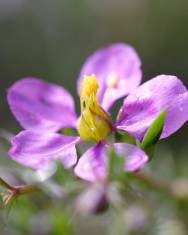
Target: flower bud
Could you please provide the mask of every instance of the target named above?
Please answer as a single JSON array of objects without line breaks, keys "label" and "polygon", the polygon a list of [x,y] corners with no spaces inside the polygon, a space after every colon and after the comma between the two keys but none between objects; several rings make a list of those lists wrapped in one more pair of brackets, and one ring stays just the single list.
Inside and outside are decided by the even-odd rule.
[{"label": "flower bud", "polygon": [[108,186],[102,182],[101,183],[97,183],[93,185],[92,185],[81,193],[77,199],[76,203],[76,207],[78,211],[82,214],[98,214],[103,212],[106,211],[109,205],[107,196],[108,192]]}]

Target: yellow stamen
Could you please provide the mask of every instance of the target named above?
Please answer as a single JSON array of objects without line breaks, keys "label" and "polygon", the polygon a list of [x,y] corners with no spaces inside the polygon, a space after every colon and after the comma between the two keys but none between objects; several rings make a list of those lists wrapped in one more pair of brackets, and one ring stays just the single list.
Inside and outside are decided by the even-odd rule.
[{"label": "yellow stamen", "polygon": [[81,86],[81,94],[80,98],[81,108],[81,115],[79,119],[77,124],[77,128],[81,138],[85,140],[90,140],[99,141],[104,139],[111,133],[112,129],[112,121],[109,115],[100,106],[97,99],[97,91],[99,87],[98,82],[95,75],[90,75],[92,76],[84,76],[83,82]]},{"label": "yellow stamen", "polygon": [[91,76],[84,76],[83,85],[82,83],[81,90],[82,94],[81,94],[84,98],[88,98],[92,95],[90,94],[96,94],[99,87],[97,80],[95,75],[92,74]]}]

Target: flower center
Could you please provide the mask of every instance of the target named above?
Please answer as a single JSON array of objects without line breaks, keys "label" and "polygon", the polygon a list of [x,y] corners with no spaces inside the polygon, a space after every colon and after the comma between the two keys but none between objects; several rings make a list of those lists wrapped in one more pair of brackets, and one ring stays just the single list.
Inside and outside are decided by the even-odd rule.
[{"label": "flower center", "polygon": [[112,131],[112,122],[111,118],[108,113],[103,110],[100,106],[97,99],[97,93],[99,86],[98,82],[95,75],[90,75],[92,76],[84,76],[83,82],[81,86],[80,94],[81,114],[77,124],[77,128],[81,138],[84,140],[93,140],[99,142],[97,141],[104,140]]}]

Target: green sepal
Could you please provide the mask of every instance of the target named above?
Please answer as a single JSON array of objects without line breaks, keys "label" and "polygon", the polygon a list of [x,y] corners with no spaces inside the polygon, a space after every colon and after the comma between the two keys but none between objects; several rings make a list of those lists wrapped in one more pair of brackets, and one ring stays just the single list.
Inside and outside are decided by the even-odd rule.
[{"label": "green sepal", "polygon": [[128,132],[119,130],[115,132],[116,143],[117,142],[123,142],[128,143],[134,145],[136,145],[136,141],[134,137],[128,134]]},{"label": "green sepal", "polygon": [[75,134],[75,130],[71,128],[63,128],[61,131],[62,134],[68,136],[74,136]]},{"label": "green sepal", "polygon": [[142,150],[144,150],[148,155],[150,161],[152,159],[154,155],[157,142],[158,142],[162,132],[164,126],[167,110],[163,110],[157,117],[153,122],[147,131],[140,146]]}]

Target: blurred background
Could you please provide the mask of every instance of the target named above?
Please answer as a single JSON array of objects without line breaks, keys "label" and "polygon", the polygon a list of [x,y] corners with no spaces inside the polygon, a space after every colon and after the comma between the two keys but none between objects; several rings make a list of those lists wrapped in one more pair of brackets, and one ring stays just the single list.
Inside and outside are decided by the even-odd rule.
[{"label": "blurred background", "polygon": [[[143,80],[145,81],[159,74],[169,74],[176,75],[183,80],[188,88],[188,0],[183,0],[90,0],[0,0],[0,84],[1,104],[0,127],[16,133],[20,128],[9,111],[6,100],[6,89],[14,82],[23,77],[32,76],[41,78],[61,85],[70,90],[79,105],[79,101],[76,91],[76,81],[81,67],[86,58],[97,49],[114,42],[125,42],[133,46],[141,57],[144,76]],[[157,158],[150,164],[154,175],[162,180],[172,179],[179,177],[187,178],[188,157],[187,153],[188,125],[186,125],[180,131],[160,144]],[[33,215],[36,209],[26,209],[28,204],[27,199],[19,209],[21,214],[14,212],[21,216],[19,226],[15,223],[15,219],[6,225],[5,234],[35,234],[39,235],[46,234],[72,234],[69,230],[61,231],[62,223],[64,216],[60,211],[52,212],[48,207],[49,215],[59,214],[59,220],[55,222],[60,229],[53,233],[44,231],[37,233],[35,227],[37,223],[37,218],[46,223],[47,218],[45,214],[37,212],[36,219]],[[188,234],[182,228],[181,221],[171,215],[175,215],[174,208],[169,207],[164,214],[172,214],[161,224],[161,210],[155,222],[160,228],[147,234],[174,235]],[[101,218],[89,219],[77,222],[75,234],[97,234],[106,234],[106,227],[109,227],[108,214]],[[1,143],[2,155],[0,162],[1,167],[12,165],[12,161],[6,157],[4,143]],[[135,208],[136,214],[143,211],[143,203],[141,203],[141,209]],[[28,215],[28,220],[24,222],[23,213]],[[180,229],[174,233],[173,226]],[[14,167],[20,167],[15,162]],[[161,166],[161,160],[165,166]],[[167,233],[172,226],[171,232]],[[138,234],[134,232],[129,234]]]}]

